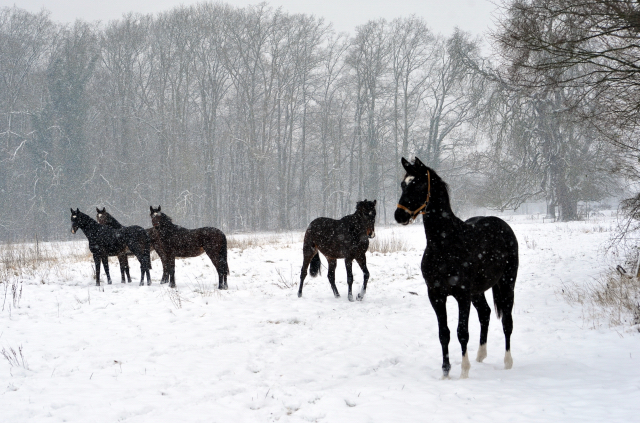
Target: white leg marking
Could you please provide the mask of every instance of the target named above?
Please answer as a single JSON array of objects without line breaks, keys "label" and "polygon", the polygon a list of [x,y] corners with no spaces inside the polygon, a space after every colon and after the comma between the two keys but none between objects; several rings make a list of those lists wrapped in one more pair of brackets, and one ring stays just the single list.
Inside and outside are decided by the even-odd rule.
[{"label": "white leg marking", "polygon": [[476,361],[479,362],[483,362],[483,361],[487,356],[487,345],[486,343],[482,345],[480,345],[480,346],[477,353]]},{"label": "white leg marking", "polygon": [[513,361],[512,356],[510,350],[508,351],[506,351],[504,359],[505,369],[511,369],[513,365]]},{"label": "white leg marking", "polygon": [[470,362],[468,356],[468,350],[463,357],[462,360],[462,370],[460,378],[464,379],[468,378],[469,374],[470,367]]}]

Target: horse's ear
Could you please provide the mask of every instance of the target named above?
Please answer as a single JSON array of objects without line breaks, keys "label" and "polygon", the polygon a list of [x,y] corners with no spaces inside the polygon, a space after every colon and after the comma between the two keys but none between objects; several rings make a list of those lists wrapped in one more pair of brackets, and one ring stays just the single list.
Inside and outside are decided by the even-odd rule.
[{"label": "horse's ear", "polygon": [[161,206],[159,205],[157,209],[157,212],[160,212],[161,210]]},{"label": "horse's ear", "polygon": [[417,167],[425,171],[429,170],[428,169],[428,167],[417,157],[415,157],[414,163],[416,167]]},{"label": "horse's ear", "polygon": [[71,214],[75,214],[77,212],[74,212],[73,208],[70,208]]},{"label": "horse's ear", "polygon": [[373,202],[374,208],[376,206],[377,202],[378,201],[374,199]]},{"label": "horse's ear", "polygon": [[153,206],[150,206],[150,214],[153,214],[154,212]]},{"label": "horse's ear", "polygon": [[102,213],[98,207],[96,207],[96,211],[98,214]]},{"label": "horse's ear", "polygon": [[76,210],[76,213],[80,213],[80,211],[78,207]]},{"label": "horse's ear", "polygon": [[402,165],[407,172],[408,173],[412,173],[414,172],[413,165],[403,157],[402,156],[401,163]]}]

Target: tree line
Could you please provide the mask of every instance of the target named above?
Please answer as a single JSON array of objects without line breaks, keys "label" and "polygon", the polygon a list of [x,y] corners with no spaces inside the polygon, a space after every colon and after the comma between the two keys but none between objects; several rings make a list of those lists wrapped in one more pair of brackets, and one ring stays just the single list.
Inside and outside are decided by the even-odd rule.
[{"label": "tree line", "polygon": [[[285,13],[266,4],[238,8],[219,3],[203,3],[154,15],[129,14],[105,24],[77,21],[66,26],[52,21],[46,11],[31,13],[15,7],[0,9],[0,239],[59,239],[67,236],[69,207],[91,210],[102,206],[128,224],[148,222],[148,205],[159,205],[184,226],[215,226],[229,232],[304,228],[316,216],[338,217],[352,212],[356,201],[377,199],[379,221],[392,222],[402,174],[400,158],[416,155],[450,181],[454,201],[461,208],[479,206],[501,210],[514,209],[526,201],[547,200],[549,212],[566,221],[577,218],[579,201],[597,201],[611,195],[618,181],[612,170],[621,164],[611,130],[602,131],[603,101],[580,85],[562,81],[549,69],[547,83],[523,79],[521,45],[509,45],[507,22],[495,42],[503,56],[483,57],[479,40],[458,29],[449,36],[434,34],[422,18],[369,21],[350,34],[336,33],[328,22],[310,15]],[[580,73],[580,65],[560,74]]]}]

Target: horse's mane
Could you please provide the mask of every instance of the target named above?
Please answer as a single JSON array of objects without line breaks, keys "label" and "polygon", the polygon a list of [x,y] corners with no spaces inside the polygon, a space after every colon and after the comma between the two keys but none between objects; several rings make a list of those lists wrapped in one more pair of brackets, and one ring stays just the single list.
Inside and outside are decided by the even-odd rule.
[{"label": "horse's mane", "polygon": [[[445,195],[446,203],[451,209],[450,196],[450,191],[449,184],[444,181],[437,173],[433,168],[427,167],[428,171],[430,172],[431,182],[433,184],[435,180],[437,184],[443,187],[443,191]],[[415,164],[415,157],[412,164],[416,165]]]}]

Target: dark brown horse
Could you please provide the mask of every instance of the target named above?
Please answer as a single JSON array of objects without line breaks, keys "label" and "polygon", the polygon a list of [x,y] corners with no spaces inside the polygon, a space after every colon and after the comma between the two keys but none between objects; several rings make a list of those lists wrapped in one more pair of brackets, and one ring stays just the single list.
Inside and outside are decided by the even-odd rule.
[{"label": "dark brown horse", "polygon": [[108,256],[118,256],[125,253],[128,248],[138,259],[141,264],[141,272],[142,276],[140,285],[143,285],[145,273],[149,279],[150,258],[149,251],[149,241],[146,233],[143,228],[136,227],[142,230],[142,239],[139,235],[139,231],[123,229],[119,230],[100,224],[89,216],[83,213],[78,209],[75,210],[71,209],[71,220],[72,224],[71,231],[74,235],[79,228],[83,231],[89,242],[89,248],[93,255],[96,271],[96,285],[100,286],[100,263],[104,266],[108,284],[112,283],[109,272],[108,261]]},{"label": "dark brown horse", "polygon": [[337,259],[345,259],[345,265],[347,273],[348,293],[348,300],[353,302],[352,287],[353,282],[352,261],[356,260],[363,272],[364,280],[361,291],[357,296],[357,300],[361,301],[365,295],[369,274],[366,264],[366,254],[369,244],[369,239],[375,236],[374,226],[376,215],[376,200],[370,201],[365,200],[357,203],[355,213],[344,217],[339,220],[323,217],[317,218],[310,223],[305,234],[303,246],[303,264],[301,272],[298,297],[302,296],[303,283],[309,266],[309,273],[313,278],[320,273],[321,262],[318,252],[322,253],[328,261],[328,278],[335,297],[340,296],[335,283],[335,271],[337,264]]},{"label": "dark brown horse", "polygon": [[518,244],[515,234],[507,223],[497,217],[487,216],[474,217],[464,221],[455,216],[451,208],[447,185],[434,170],[426,166],[416,157],[413,164],[402,158],[402,164],[407,173],[401,184],[402,193],[394,216],[398,223],[406,225],[422,213],[427,243],[421,265],[421,270],[427,286],[429,299],[437,317],[443,360],[443,377],[448,377],[451,368],[448,348],[450,333],[447,324],[446,300],[448,296],[453,296],[458,304],[458,323],[457,334],[462,350],[462,367],[461,378],[468,377],[470,366],[467,348],[469,338],[468,325],[471,303],[476,308],[480,323],[480,345],[476,360],[480,363],[487,355],[486,345],[491,310],[485,298],[485,291],[492,289],[497,318],[501,318],[505,337],[505,368],[510,369],[513,363],[510,348],[510,339],[513,327],[512,312],[514,301],[514,289],[519,264]]},{"label": "dark brown horse", "polygon": [[227,260],[227,240],[225,234],[217,228],[206,227],[190,230],[174,224],[171,218],[161,212],[161,207],[154,209],[151,205],[150,214],[153,226],[151,233],[152,242],[163,264],[163,273],[167,275],[171,287],[175,287],[175,258],[194,257],[206,253],[216,268],[219,278],[219,284],[218,289],[228,289],[227,278],[229,272]]},{"label": "dark brown horse", "polygon": [[[101,210],[96,207],[96,219],[99,224],[110,227],[119,232],[126,235],[132,242],[136,242],[142,251],[146,249],[150,252],[153,248],[148,231],[139,226],[124,226],[106,211],[106,206]],[[117,255],[119,261],[122,279],[122,283],[124,283],[124,273],[126,272],[128,278],[128,282],[132,282],[129,273],[128,256],[133,254],[128,247],[127,250]],[[150,272],[151,264],[149,253],[143,255],[145,261],[148,257],[148,263],[141,263],[141,269],[143,273],[142,277],[143,281],[145,273],[147,277],[147,285],[151,284]],[[143,285],[142,280],[140,285]]]}]

